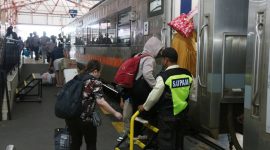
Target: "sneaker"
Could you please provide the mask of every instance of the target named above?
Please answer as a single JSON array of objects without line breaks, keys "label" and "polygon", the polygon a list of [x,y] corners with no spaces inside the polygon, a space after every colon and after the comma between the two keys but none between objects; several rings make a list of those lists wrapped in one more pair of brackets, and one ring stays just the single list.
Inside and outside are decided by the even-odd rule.
[{"label": "sneaker", "polygon": [[117,141],[120,142],[123,140],[126,135],[125,133],[123,134],[117,138]]},{"label": "sneaker", "polygon": [[121,142],[124,138],[121,136],[120,135],[117,139],[118,142]]}]

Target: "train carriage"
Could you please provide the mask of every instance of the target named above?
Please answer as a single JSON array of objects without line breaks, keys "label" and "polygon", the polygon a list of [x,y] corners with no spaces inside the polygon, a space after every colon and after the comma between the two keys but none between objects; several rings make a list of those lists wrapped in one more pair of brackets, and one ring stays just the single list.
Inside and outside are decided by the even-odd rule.
[{"label": "train carriage", "polygon": [[171,5],[170,1],[160,0],[155,0],[151,1],[145,0],[106,0],[90,10],[88,14],[76,20],[69,25],[63,28],[64,34],[71,34],[71,43],[75,44],[72,48],[76,52],[75,57],[78,63],[84,63],[91,59],[95,59],[100,60],[103,65],[103,74],[102,78],[107,81],[112,82],[117,69],[124,60],[134,54],[142,51],[144,44],[151,36],[155,36],[162,40],[164,44],[169,44],[170,40],[164,40],[170,37],[169,27],[165,25],[170,19],[170,14],[164,12],[171,12],[171,10],[167,10],[166,6]]},{"label": "train carriage", "polygon": [[[266,101],[256,100],[251,109],[251,94],[246,93],[251,91],[250,82],[255,82],[254,87],[256,93],[260,94],[258,82],[261,81],[258,78],[261,63],[259,58],[262,57],[259,50],[263,48],[256,45],[257,44],[263,45],[262,38],[263,23],[267,20],[265,16],[269,9],[263,7],[263,10],[259,10],[256,17],[250,18],[253,9],[257,8],[261,4],[268,4],[266,0],[260,0],[256,6],[257,2],[242,0],[229,0],[225,1],[219,0],[201,0],[199,3],[199,11],[197,27],[197,54],[196,75],[194,81],[199,84],[195,87],[196,92],[194,100],[190,100],[190,115],[192,119],[192,123],[199,131],[217,139],[221,133],[230,133],[230,139],[237,149],[242,149],[237,141],[235,132],[243,133],[243,125],[248,127],[255,115],[244,114],[244,108],[246,112],[253,111],[260,117],[260,112],[268,112],[269,107],[255,112],[258,108],[262,109],[261,104],[256,104],[259,103],[270,105]],[[90,10],[88,14],[76,20],[69,25],[63,28],[64,34],[71,34],[73,44],[72,49],[77,62],[84,64],[90,59],[97,59],[101,61],[104,67],[102,78],[109,82],[113,82],[113,78],[118,68],[123,61],[134,53],[141,52],[146,41],[152,36],[156,36],[163,42],[164,46],[171,46],[172,32],[167,23],[176,17],[175,14],[176,0],[106,0]],[[252,49],[250,43],[252,32],[247,37],[248,26],[254,18],[259,22],[256,27],[252,26],[252,30],[256,30],[255,45],[255,69],[251,70],[250,65],[246,60],[253,60],[251,53]],[[269,118],[266,114],[267,118],[262,118],[266,123],[268,134]],[[246,78],[247,73],[253,72],[258,71]],[[254,120],[253,125],[260,124],[258,120]],[[188,146],[189,137],[184,140]],[[246,125],[243,119],[244,115],[247,119]],[[263,134],[258,137],[266,139]],[[252,132],[245,131],[247,136]],[[251,140],[252,138],[246,137],[243,139]]]}]

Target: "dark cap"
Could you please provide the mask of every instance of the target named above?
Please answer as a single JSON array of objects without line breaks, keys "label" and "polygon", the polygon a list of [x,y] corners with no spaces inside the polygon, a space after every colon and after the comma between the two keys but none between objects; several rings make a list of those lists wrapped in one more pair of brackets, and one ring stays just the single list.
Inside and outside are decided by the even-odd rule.
[{"label": "dark cap", "polygon": [[165,57],[169,58],[171,62],[177,62],[178,59],[178,55],[175,49],[171,47],[167,47],[169,48],[165,48],[161,53],[161,56],[164,57]]}]

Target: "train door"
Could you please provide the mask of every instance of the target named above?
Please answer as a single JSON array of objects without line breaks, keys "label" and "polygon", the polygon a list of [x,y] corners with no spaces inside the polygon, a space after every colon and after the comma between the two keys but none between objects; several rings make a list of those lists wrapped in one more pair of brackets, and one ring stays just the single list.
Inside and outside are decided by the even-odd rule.
[{"label": "train door", "polygon": [[[244,89],[244,84],[246,45],[246,41],[248,1],[244,0],[225,0],[227,1],[219,0],[201,0],[199,3],[199,23],[198,43],[197,74],[198,84],[197,99],[199,122],[201,129],[213,137],[217,138],[220,132],[226,132],[227,122],[228,122],[227,117],[229,108],[232,104],[234,110],[235,109],[239,110],[243,109]],[[232,119],[236,120],[236,118],[232,118]]]},{"label": "train door", "polygon": [[[149,6],[151,10],[151,3],[155,4],[153,3],[156,1],[160,1],[156,3],[162,2],[164,5],[164,12],[161,18],[161,20],[158,19],[158,24],[161,24],[160,20],[161,21],[162,19],[162,26],[160,31],[161,39],[161,40],[164,44],[167,47],[171,46],[171,40],[172,34],[170,27],[166,24],[169,22],[180,15],[180,13],[188,13],[191,9],[195,7],[198,2],[198,0],[148,0],[150,1]],[[147,19],[150,21],[150,24],[152,20],[151,17],[152,17],[151,13],[149,11],[150,15],[148,13],[148,16],[151,16]],[[160,34],[156,31],[153,32],[157,34],[155,35],[159,35]],[[153,27],[155,25],[150,25],[150,27]],[[155,17],[154,19],[156,19]]]},{"label": "train door", "polygon": [[270,80],[269,50],[270,46],[269,44],[270,36],[270,16],[270,0],[249,0],[248,27],[248,34],[247,38],[248,42],[247,48],[246,67],[245,94],[244,113],[244,150],[252,150],[257,149],[264,150],[269,149],[270,145],[270,90],[269,86]]}]

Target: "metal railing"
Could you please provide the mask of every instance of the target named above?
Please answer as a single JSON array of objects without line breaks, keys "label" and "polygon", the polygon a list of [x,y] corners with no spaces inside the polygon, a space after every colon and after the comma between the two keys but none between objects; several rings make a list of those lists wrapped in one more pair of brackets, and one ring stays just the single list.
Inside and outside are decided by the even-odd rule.
[{"label": "metal railing", "polygon": [[0,60],[3,60],[1,61],[0,62],[0,69],[2,69],[6,71],[7,73],[11,71],[17,66],[19,65],[20,61],[20,53],[18,45],[18,40],[11,39],[9,38],[4,38],[6,39],[1,39],[3,40],[2,43],[3,44],[2,49],[2,54]]}]

